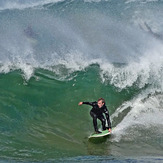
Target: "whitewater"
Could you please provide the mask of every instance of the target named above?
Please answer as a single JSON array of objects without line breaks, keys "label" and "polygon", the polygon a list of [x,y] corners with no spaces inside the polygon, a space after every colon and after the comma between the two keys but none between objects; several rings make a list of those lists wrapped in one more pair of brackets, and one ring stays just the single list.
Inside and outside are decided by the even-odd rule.
[{"label": "whitewater", "polygon": [[[13,2],[12,0],[0,0],[0,123],[0,161],[5,162],[110,162],[118,161],[121,162],[162,162],[163,148],[163,65],[163,19],[162,14],[163,0],[43,0],[17,0]],[[78,101],[94,101],[101,97],[105,98],[106,102],[114,129],[111,137],[105,139],[101,142],[89,142],[88,137],[93,131],[92,119],[89,115],[90,108],[87,106],[78,107]],[[100,122],[98,122],[100,128]]]}]

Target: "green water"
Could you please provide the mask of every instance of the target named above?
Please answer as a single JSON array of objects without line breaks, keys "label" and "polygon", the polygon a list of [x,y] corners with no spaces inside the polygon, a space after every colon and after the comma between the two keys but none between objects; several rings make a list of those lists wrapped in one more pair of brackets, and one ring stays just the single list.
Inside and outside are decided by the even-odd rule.
[{"label": "green water", "polygon": [[[27,159],[28,160],[45,160],[51,158],[57,158],[70,156],[87,155],[92,153],[91,149],[95,148],[93,144],[88,143],[88,137],[93,131],[92,119],[89,114],[91,108],[88,106],[78,106],[78,102],[83,101],[95,101],[100,97],[104,97],[111,115],[119,105],[124,101],[131,98],[133,93],[128,91],[118,92],[113,86],[102,83],[99,74],[98,76],[100,70],[98,66],[94,65],[82,71],[71,74],[71,80],[66,80],[62,81],[55,79],[55,74],[41,69],[36,70],[35,76],[31,78],[28,82],[23,79],[20,71],[16,71],[0,75],[0,106],[1,128],[0,126],[1,133],[0,138],[1,142],[0,146],[1,152],[1,158],[11,158],[21,160]],[[98,149],[101,154],[109,153],[103,148],[108,148],[107,145],[98,145]]]}]

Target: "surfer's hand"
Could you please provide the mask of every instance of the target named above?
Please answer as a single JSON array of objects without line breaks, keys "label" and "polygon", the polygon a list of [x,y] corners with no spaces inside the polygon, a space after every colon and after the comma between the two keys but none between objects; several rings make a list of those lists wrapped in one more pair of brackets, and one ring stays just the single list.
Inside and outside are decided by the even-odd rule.
[{"label": "surfer's hand", "polygon": [[83,104],[83,102],[79,102],[78,104],[79,106]]}]

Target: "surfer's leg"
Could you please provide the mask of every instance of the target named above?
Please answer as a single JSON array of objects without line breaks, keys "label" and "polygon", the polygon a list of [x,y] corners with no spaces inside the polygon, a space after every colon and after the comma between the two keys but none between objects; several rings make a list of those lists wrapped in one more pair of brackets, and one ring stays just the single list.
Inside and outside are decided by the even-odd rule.
[{"label": "surfer's leg", "polygon": [[95,132],[98,132],[97,123],[97,115],[91,111],[90,110],[90,114],[93,119],[93,123]]},{"label": "surfer's leg", "polygon": [[106,125],[105,127],[106,123],[105,119],[103,115],[101,115],[101,116],[97,118],[101,121],[102,125],[102,129],[105,130],[106,130]]}]

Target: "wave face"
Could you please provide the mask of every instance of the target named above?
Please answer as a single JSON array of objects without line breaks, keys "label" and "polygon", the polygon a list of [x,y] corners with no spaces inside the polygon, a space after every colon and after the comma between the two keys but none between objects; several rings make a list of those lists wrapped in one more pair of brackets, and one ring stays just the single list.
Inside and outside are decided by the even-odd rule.
[{"label": "wave face", "polygon": [[[110,0],[106,1],[100,0],[81,0],[77,1],[73,0],[31,0],[25,1],[18,0],[14,2],[10,0],[1,0],[0,5],[0,97],[0,119],[1,123],[0,128],[0,148],[1,154],[0,159],[3,161],[11,160],[22,161],[35,161],[44,162],[69,157],[68,161],[75,161],[80,155],[84,161],[86,156],[95,155],[102,157],[92,157],[91,160],[97,160],[102,158],[107,162],[108,156],[125,156],[162,156],[163,140],[163,123],[162,119],[163,115],[163,34],[162,0],[146,0],[142,1],[138,0]],[[111,116],[112,125],[117,127],[113,130],[113,136],[100,144],[89,142],[87,138],[93,131],[92,121],[89,115],[90,108],[87,106],[78,106],[78,101],[95,101],[100,97],[104,97]]]}]

